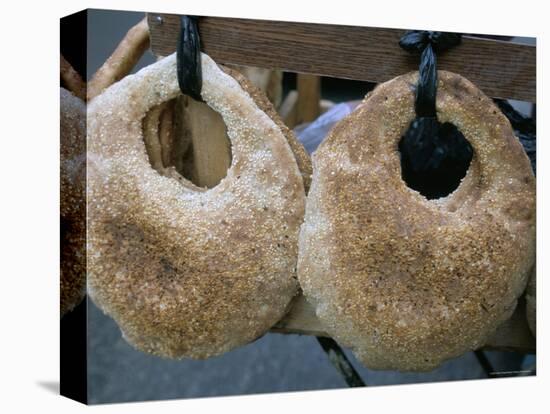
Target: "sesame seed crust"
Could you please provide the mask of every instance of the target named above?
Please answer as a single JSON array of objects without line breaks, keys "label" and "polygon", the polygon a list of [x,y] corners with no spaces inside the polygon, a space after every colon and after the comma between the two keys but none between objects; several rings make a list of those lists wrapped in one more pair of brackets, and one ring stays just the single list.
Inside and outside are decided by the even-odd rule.
[{"label": "sesame seed crust", "polygon": [[61,236],[60,297],[60,310],[62,316],[76,307],[84,298],[86,291],[86,198],[85,194],[86,176],[85,164],[86,150],[86,107],[83,101],[64,88],[60,88],[60,198]]},{"label": "sesame seed crust", "polygon": [[469,170],[458,188],[446,198],[429,200],[407,186],[402,179],[398,143],[414,117],[414,91],[418,76],[417,72],[403,75],[378,86],[353,113],[337,124],[313,156],[313,178],[307,201],[305,220],[300,233],[298,275],[302,289],[328,332],[341,344],[351,348],[360,361],[369,368],[414,371],[431,370],[444,361],[481,346],[498,325],[510,317],[523,290],[535,260],[535,180],[526,155],[508,121],[488,97],[462,76],[440,70],[436,105],[439,121],[455,124],[473,146],[474,154]]},{"label": "sesame seed crust", "polygon": [[208,56],[202,54],[203,82],[202,97],[224,120],[232,147],[232,163],[225,178],[214,188],[202,189],[185,180],[162,175],[150,166],[144,143],[142,121],[149,110],[178,96],[175,55],[171,55],[113,85],[90,103],[88,111],[88,293],[98,306],[115,319],[127,341],[142,351],[169,358],[205,358],[220,354],[258,338],[282,317],[298,288],[296,277],[297,239],[305,208],[304,186],[295,158],[284,136],[272,120],[256,106],[235,80],[223,72]]}]

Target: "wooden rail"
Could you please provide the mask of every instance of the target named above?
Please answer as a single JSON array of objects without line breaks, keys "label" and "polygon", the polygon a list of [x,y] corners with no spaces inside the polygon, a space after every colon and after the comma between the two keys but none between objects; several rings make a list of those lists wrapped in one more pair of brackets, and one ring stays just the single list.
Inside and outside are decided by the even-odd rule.
[{"label": "wooden rail", "polygon": [[[204,52],[220,63],[255,66],[309,74],[368,81],[378,83],[418,68],[419,57],[403,51],[397,42],[406,30],[337,25],[212,17],[200,17],[199,28]],[[455,72],[464,76],[481,88],[488,96],[536,102],[536,47],[497,40],[464,36],[462,44],[438,57],[438,68]],[[148,13],[148,19],[151,35],[151,49],[157,56],[165,56],[175,51],[180,25],[178,15]]]}]

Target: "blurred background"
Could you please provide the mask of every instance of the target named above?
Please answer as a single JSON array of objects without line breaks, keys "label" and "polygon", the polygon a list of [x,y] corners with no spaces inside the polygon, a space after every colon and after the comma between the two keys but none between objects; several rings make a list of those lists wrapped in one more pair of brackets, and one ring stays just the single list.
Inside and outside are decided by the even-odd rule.
[{"label": "blurred background", "polygon": [[[244,394],[341,388],[347,386],[341,374],[331,363],[315,337],[289,334],[269,333],[256,341],[226,354],[204,361],[186,360],[176,361],[150,356],[134,349],[125,342],[116,324],[89,300],[80,305],[81,311],[87,306],[88,314],[88,381],[89,403],[104,403]],[[371,371],[361,366],[348,351],[344,350],[348,358],[368,386],[486,378],[496,376],[488,373],[474,353],[468,353],[444,364],[430,373],[402,373],[390,371]],[[88,54],[86,69],[89,78],[109,56],[130,27],[142,19],[143,13],[97,10],[89,10],[88,15]],[[327,78],[321,80],[322,98],[336,103],[361,99],[374,85],[370,83]],[[485,355],[495,371],[504,372],[534,369],[535,357],[512,352],[485,351]],[[283,97],[297,87],[295,74],[285,73],[283,79]],[[148,50],[134,70],[154,62],[154,56]],[[514,101],[514,106],[527,115],[531,114],[532,104]],[[312,150],[331,126],[330,122],[318,129],[320,135]],[[534,42],[534,39],[516,38],[515,41]],[[297,131],[304,131],[309,125],[297,126]]]}]

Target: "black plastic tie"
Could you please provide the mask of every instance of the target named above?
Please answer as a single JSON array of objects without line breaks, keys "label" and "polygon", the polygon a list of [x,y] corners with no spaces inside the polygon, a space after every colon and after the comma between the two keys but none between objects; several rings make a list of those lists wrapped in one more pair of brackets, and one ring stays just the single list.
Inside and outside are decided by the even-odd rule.
[{"label": "black plastic tie", "polygon": [[187,95],[198,101],[204,102],[201,96],[202,84],[202,68],[201,63],[200,40],[197,23],[198,18],[194,16],[187,16],[181,16],[181,28],[177,44],[177,71],[178,83],[182,94]]},{"label": "black plastic tie", "polygon": [[436,53],[442,52],[460,44],[461,40],[461,34],[457,33],[440,32],[430,31],[408,31],[400,38],[399,45],[405,50],[411,52],[421,52],[429,45],[431,45]]},{"label": "black plastic tie", "polygon": [[433,51],[432,47],[429,43],[422,52],[420,65],[419,66],[419,81],[416,88],[415,107],[415,112],[418,117],[436,117],[436,104],[435,106],[437,89],[437,63],[436,56]]},{"label": "black plastic tie", "polygon": [[461,40],[461,35],[457,33],[452,33],[428,31],[407,31],[402,37],[399,42],[400,47],[407,51],[421,53],[419,72],[419,78],[416,91],[415,106],[415,111],[418,117],[436,117],[436,108],[435,104],[437,91],[437,64],[436,53],[442,52],[460,44]]},{"label": "black plastic tie", "polygon": [[416,118],[413,120],[399,144],[399,149],[401,154],[402,176],[410,187],[420,192],[429,198],[438,198],[447,194],[457,186],[464,175],[472,157],[473,151],[470,145],[459,130],[453,125],[449,123],[441,124],[437,118],[436,107],[437,85],[437,62],[436,53],[444,51],[459,44],[461,40],[461,34],[452,33],[425,31],[407,31],[400,40],[399,44],[404,50],[415,53],[420,53],[419,78],[416,86],[415,105]]}]

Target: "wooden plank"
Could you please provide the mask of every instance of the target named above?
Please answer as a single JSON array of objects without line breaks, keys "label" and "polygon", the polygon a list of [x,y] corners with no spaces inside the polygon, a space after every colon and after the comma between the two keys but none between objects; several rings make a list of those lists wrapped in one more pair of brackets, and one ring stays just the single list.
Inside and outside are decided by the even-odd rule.
[{"label": "wooden plank", "polygon": [[[379,83],[418,68],[419,58],[402,50],[397,42],[405,30],[366,27],[211,17],[201,17],[198,23],[204,52],[220,63],[255,66],[295,72],[367,81]],[[490,97],[508,98],[536,102],[536,47],[497,40],[464,36],[462,44],[438,56],[438,68],[461,74],[477,85]],[[152,50],[156,55],[165,56],[175,51],[179,26],[179,17],[175,15],[150,13],[148,17]]]},{"label": "wooden plank", "polygon": [[284,333],[290,333],[328,337],[329,335],[325,331],[323,326],[318,318],[316,317],[314,308],[308,302],[303,295],[298,295],[292,302],[290,311],[271,329],[273,332]]},{"label": "wooden plank", "polygon": [[[524,353],[534,353],[536,349],[536,342],[530,332],[526,322],[524,303],[521,301],[511,318],[500,326],[492,337],[487,342],[483,349],[513,351]],[[273,332],[292,334],[297,334],[321,336],[325,337],[329,336],[324,330],[323,326],[315,314],[314,308],[310,305],[304,297],[301,295],[294,299],[290,312],[270,330]]]}]

